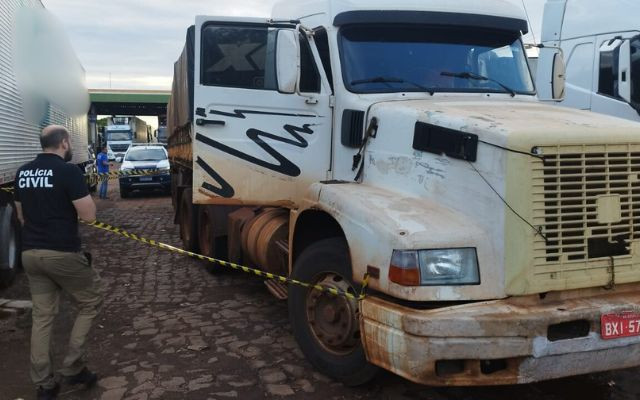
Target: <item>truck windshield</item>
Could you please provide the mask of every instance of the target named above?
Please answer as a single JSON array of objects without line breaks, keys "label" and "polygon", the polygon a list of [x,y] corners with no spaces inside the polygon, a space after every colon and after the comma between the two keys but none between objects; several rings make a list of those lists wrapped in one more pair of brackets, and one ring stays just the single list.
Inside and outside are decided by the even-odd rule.
[{"label": "truck windshield", "polygon": [[[340,32],[340,48],[344,81],[348,90],[357,93],[407,92],[412,91],[441,92],[486,92],[515,93],[533,95],[535,91],[519,33],[456,27],[452,28],[427,26],[369,25],[353,25],[342,28]],[[487,79],[470,79],[469,76],[482,77]]]},{"label": "truck windshield", "polygon": [[132,132],[130,131],[108,131],[107,134],[107,141],[128,141],[132,139]]}]

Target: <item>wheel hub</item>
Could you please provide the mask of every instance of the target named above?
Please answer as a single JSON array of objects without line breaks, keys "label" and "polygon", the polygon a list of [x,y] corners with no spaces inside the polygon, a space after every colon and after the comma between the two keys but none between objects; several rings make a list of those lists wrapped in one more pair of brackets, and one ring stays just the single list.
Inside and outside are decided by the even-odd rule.
[{"label": "wheel hub", "polygon": [[[359,313],[357,300],[331,294],[327,292],[311,289],[307,296],[307,317],[309,325],[314,336],[325,349],[336,354],[346,354],[354,350],[359,344],[360,334],[358,321]],[[326,288],[330,288],[345,292],[353,293],[353,289],[345,279],[336,274],[330,273],[319,279],[316,284]]]}]

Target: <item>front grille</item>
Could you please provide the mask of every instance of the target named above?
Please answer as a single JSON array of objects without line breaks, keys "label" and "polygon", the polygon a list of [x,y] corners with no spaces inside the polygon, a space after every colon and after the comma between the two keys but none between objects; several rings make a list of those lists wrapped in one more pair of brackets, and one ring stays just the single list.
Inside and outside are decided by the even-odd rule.
[{"label": "front grille", "polygon": [[128,149],[129,145],[127,144],[111,144],[110,147],[113,152],[126,152]]},{"label": "front grille", "polygon": [[588,145],[541,147],[543,160],[532,158],[533,168],[533,211],[534,223],[541,233],[535,240],[535,267],[544,268],[545,272],[577,271],[598,268],[606,269],[614,264],[630,266],[632,249],[636,240],[640,239],[640,144],[626,145]]}]

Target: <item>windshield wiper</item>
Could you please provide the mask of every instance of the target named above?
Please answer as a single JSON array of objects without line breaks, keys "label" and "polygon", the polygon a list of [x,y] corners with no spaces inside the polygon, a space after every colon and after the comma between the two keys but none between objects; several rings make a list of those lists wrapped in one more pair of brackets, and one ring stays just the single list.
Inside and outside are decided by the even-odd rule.
[{"label": "windshield wiper", "polygon": [[433,96],[434,94],[434,90],[414,82],[399,78],[391,77],[377,76],[379,77],[368,78],[350,81],[350,85],[354,86],[356,85],[370,83],[403,83],[412,85],[422,90],[427,92]]},{"label": "windshield wiper", "polygon": [[440,73],[443,76],[453,77],[457,78],[492,82],[498,85],[511,95],[511,97],[516,97],[516,92],[512,89],[504,84],[494,79],[481,75],[469,72],[454,72],[444,71]]}]

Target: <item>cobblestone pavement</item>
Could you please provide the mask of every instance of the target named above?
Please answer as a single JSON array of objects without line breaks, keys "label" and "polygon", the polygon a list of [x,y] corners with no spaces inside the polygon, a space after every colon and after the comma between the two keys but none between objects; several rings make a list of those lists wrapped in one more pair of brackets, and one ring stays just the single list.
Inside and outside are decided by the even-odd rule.
[{"label": "cobblestone pavement", "polygon": [[[222,271],[211,273],[202,262],[139,244],[90,227],[82,227],[83,243],[93,254],[95,267],[99,270],[106,286],[105,306],[91,335],[90,366],[101,375],[97,387],[88,391],[63,387],[61,399],[141,400],[154,399],[254,399],[275,398],[304,399],[456,399],[526,400],[541,399],[638,399],[640,392],[636,370],[599,374],[533,385],[489,388],[430,388],[413,384],[389,373],[382,373],[376,381],[363,387],[350,388],[330,380],[314,371],[304,358],[291,335],[287,316],[286,303],[272,298],[260,280],[236,272]],[[177,227],[173,225],[170,197],[140,196],[121,201],[112,189],[111,200],[99,201],[99,219],[163,242],[179,246]],[[28,379],[29,315],[0,320],[0,399],[32,398],[35,392]],[[71,304],[66,300],[55,327],[55,357],[60,362],[73,314]],[[0,297],[29,298],[26,279],[22,274],[14,287]]]}]

